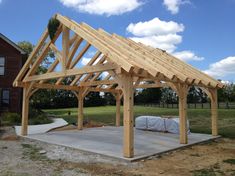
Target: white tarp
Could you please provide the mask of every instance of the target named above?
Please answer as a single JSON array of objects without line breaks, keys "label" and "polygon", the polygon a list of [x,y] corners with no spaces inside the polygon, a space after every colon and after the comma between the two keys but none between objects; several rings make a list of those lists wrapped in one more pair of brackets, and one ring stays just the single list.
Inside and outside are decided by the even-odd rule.
[{"label": "white tarp", "polygon": [[[140,116],[135,119],[135,128],[138,129],[144,130],[157,131],[168,132],[170,133],[179,134],[179,118],[162,118],[158,116]],[[187,129],[188,133],[190,133],[189,126],[189,121],[187,121]]]}]

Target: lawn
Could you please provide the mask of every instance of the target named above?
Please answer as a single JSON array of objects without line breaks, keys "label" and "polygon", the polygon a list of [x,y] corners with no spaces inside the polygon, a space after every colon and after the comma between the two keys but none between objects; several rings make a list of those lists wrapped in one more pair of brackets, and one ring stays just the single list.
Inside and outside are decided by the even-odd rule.
[{"label": "lawn", "polygon": [[[192,132],[205,133],[211,134],[211,130],[210,109],[188,109],[188,116],[190,123],[190,128]],[[106,125],[115,125],[115,106],[104,106],[102,107],[88,107],[84,108],[84,119],[91,120],[97,122],[101,122]],[[219,134],[225,137],[235,138],[235,109],[218,109],[219,119]],[[159,116],[170,115],[178,115],[178,109],[166,108],[150,107],[138,106],[134,106],[134,116],[136,117],[142,115],[155,115]],[[67,109],[53,109],[43,110],[46,112],[63,118],[70,123],[77,123],[77,108],[69,108]],[[68,115],[69,113],[70,111],[70,115]],[[121,111],[122,113],[122,108]]]}]

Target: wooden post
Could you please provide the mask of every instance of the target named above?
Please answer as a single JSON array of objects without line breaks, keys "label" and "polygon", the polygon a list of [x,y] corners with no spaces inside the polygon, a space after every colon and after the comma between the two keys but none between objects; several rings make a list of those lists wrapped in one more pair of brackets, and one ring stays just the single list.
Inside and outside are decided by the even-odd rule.
[{"label": "wooden post", "polygon": [[177,91],[179,98],[179,113],[180,129],[180,143],[182,144],[186,144],[188,143],[187,130],[187,100],[188,86],[186,85],[180,84],[179,83],[177,87]]},{"label": "wooden post", "polygon": [[212,129],[212,134],[213,136],[217,136],[218,134],[218,114],[217,110],[218,106],[217,97],[217,89],[212,89],[211,91],[210,89],[211,95],[211,113]]},{"label": "wooden post", "polygon": [[63,26],[63,30],[62,41],[62,48],[63,46],[62,55],[62,70],[65,71],[66,69],[67,64],[67,60],[69,53],[69,46],[70,48],[69,41],[69,35],[70,35],[69,31],[70,29],[65,26]]},{"label": "wooden post", "polygon": [[116,127],[119,127],[120,125],[120,108],[121,100],[120,102],[121,98],[120,97],[120,93],[117,93],[116,96]]},{"label": "wooden post", "polygon": [[22,111],[22,121],[21,130],[21,134],[22,136],[26,136],[28,133],[28,121],[29,105],[28,89],[29,88],[25,87],[23,89],[23,96]]},{"label": "wooden post", "polygon": [[83,115],[84,117],[83,112],[83,91],[80,90],[78,96],[78,112],[79,110],[78,116],[78,120],[77,124],[78,126],[78,130],[82,130],[83,128]]},{"label": "wooden post", "polygon": [[124,107],[123,105],[124,110],[123,114],[124,114],[123,120],[124,128],[124,132],[123,149],[123,153],[124,157],[126,157],[130,158],[134,156],[134,138],[133,119],[133,102],[134,104],[133,97],[133,80],[131,76],[127,74],[122,76],[122,86],[124,101]]}]

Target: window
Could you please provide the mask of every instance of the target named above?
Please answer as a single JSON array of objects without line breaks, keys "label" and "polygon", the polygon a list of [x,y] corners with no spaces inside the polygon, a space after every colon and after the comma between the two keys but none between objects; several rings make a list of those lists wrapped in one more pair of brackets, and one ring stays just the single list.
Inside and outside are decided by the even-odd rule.
[{"label": "window", "polygon": [[5,71],[5,58],[4,57],[0,57],[0,76],[3,75],[4,75]]},{"label": "window", "polygon": [[1,103],[2,107],[8,107],[10,103],[10,91],[7,89],[2,89]]}]

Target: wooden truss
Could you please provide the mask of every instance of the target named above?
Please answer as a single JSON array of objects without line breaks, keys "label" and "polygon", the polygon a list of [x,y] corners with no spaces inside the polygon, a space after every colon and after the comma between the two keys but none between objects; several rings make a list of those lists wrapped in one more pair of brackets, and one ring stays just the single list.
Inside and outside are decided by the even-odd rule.
[{"label": "wooden truss", "polygon": [[[171,87],[178,94],[179,98],[180,134],[180,143],[187,143],[186,121],[187,117],[186,112],[187,94],[189,87],[193,85],[201,88],[208,94],[211,99],[212,109],[212,135],[218,135],[217,122],[217,89],[223,87],[223,84],[164,51],[160,49],[153,48],[120,36],[116,34],[110,34],[101,29],[96,30],[84,23],[79,24],[72,20],[57,13],[54,17],[61,23],[53,39],[49,38],[48,30],[46,29],[41,38],[16,78],[13,85],[17,87],[23,87],[22,131],[21,135],[27,135],[28,115],[28,106],[30,96],[39,89],[61,89],[73,91],[79,100],[78,107],[79,111],[78,116],[78,129],[82,129],[83,119],[83,98],[91,91],[106,92],[110,92],[114,94],[116,98],[116,125],[120,126],[120,103],[122,96],[124,100],[124,130],[123,153],[125,157],[134,157],[133,110],[133,92],[135,88]],[[41,74],[37,73],[37,69],[43,61],[50,49],[55,53],[56,59],[49,67],[46,73]],[[85,66],[77,68],[85,53],[93,46],[97,51]],[[62,48],[60,51],[57,43],[62,35]],[[71,81],[68,83],[63,83],[68,77]],[[61,68],[60,71],[55,71],[59,64]],[[100,76],[106,71],[106,76]],[[74,36],[70,36],[72,32]]]}]

